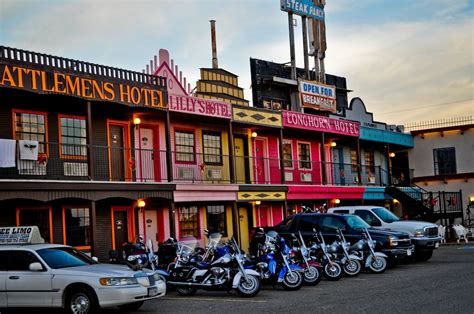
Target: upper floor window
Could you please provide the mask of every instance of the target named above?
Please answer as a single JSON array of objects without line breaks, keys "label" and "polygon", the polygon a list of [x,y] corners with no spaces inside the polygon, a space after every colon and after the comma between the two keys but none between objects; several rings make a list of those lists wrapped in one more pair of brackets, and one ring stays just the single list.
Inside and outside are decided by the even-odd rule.
[{"label": "upper floor window", "polygon": [[438,175],[457,174],[456,165],[455,147],[448,147],[450,148],[445,148],[433,149],[434,163],[435,175]]},{"label": "upper floor window", "polygon": [[186,131],[176,130],[175,135],[176,161],[181,162],[186,162],[195,163],[195,149],[194,132],[190,131]]},{"label": "upper floor window", "polygon": [[283,145],[283,151],[284,167],[287,168],[291,168],[293,167],[292,154],[292,146],[291,142],[284,142]]},{"label": "upper floor window", "polygon": [[37,141],[39,142],[38,153],[42,154],[46,153],[45,143],[47,139],[47,118],[46,113],[22,111],[18,110],[13,110],[14,122],[14,136],[16,140],[26,140]]},{"label": "upper floor window", "polygon": [[306,143],[298,143],[298,150],[299,164],[299,168],[302,169],[311,169],[310,147],[310,144]]},{"label": "upper floor window", "polygon": [[63,116],[59,114],[59,122],[60,126],[59,130],[61,147],[60,145],[60,153],[61,157],[69,158],[70,157],[87,157],[87,150],[86,123],[85,118],[81,117]]},{"label": "upper floor window", "polygon": [[366,150],[364,153],[365,165],[365,169],[367,173],[370,173],[370,171],[373,175],[375,172],[375,162],[374,151],[372,150]]},{"label": "upper floor window", "polygon": [[202,135],[203,137],[203,158],[205,164],[218,165],[222,165],[222,148],[221,135],[219,132],[203,131]]}]

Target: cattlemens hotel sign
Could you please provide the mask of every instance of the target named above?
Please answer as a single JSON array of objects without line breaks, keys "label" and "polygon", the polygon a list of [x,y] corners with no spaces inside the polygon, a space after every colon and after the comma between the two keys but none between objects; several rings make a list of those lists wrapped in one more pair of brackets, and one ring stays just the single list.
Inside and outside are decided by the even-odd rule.
[{"label": "cattlemens hotel sign", "polygon": [[49,93],[66,95],[99,101],[115,102],[134,107],[166,108],[167,107],[163,100],[163,92],[145,85],[114,82],[87,77],[83,77],[61,72],[41,70],[25,67],[10,65],[0,64],[0,87],[5,87],[21,89],[44,94]]}]

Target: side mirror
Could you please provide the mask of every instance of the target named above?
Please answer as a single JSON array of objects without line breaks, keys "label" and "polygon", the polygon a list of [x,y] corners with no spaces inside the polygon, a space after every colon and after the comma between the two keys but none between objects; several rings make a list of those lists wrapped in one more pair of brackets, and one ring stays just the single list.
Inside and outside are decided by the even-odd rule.
[{"label": "side mirror", "polygon": [[42,264],[38,262],[34,262],[29,265],[29,270],[32,271],[42,271],[44,270]]},{"label": "side mirror", "polygon": [[95,255],[94,257],[93,255],[92,260],[98,263],[99,261],[97,257]]}]

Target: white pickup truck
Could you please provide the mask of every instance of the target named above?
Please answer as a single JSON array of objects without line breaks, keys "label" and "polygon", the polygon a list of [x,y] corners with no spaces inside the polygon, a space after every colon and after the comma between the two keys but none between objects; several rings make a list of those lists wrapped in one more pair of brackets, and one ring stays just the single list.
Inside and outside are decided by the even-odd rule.
[{"label": "white pickup truck", "polygon": [[360,217],[370,225],[376,228],[391,229],[389,230],[405,232],[409,234],[413,244],[415,245],[415,257],[419,260],[425,261],[429,260],[432,256],[434,249],[438,248],[441,239],[438,235],[438,226],[432,223],[421,221],[416,221],[402,220],[384,207],[366,205],[368,206],[349,206],[337,207],[328,209],[328,213],[337,213],[354,214]]}]

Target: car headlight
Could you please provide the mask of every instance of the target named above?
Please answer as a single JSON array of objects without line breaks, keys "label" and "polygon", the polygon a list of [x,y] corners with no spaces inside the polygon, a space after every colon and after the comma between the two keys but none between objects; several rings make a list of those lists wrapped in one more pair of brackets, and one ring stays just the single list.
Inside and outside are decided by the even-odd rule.
[{"label": "car headlight", "polygon": [[420,237],[424,236],[424,230],[422,229],[416,229],[414,233],[415,238],[416,237]]},{"label": "car headlight", "polygon": [[398,244],[398,238],[393,236],[389,236],[389,242],[390,246],[397,246]]},{"label": "car headlight", "polygon": [[134,285],[138,284],[138,282],[136,278],[132,277],[109,277],[107,278],[100,278],[100,284],[104,286],[119,286],[130,285]]}]

